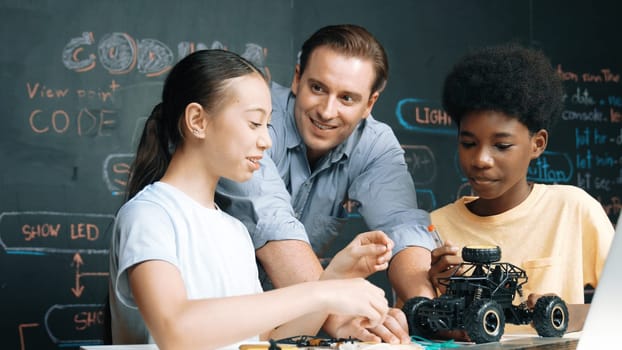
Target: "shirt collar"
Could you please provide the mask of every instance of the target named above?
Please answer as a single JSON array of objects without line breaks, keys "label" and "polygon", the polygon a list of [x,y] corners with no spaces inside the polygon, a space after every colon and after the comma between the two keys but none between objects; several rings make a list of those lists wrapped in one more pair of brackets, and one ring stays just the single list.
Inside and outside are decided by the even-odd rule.
[{"label": "shirt collar", "polygon": [[301,137],[296,126],[295,116],[294,118],[295,95],[290,91],[287,101],[286,107],[287,113],[287,117],[285,122],[286,126],[286,133],[285,137],[286,141],[286,148],[291,149],[295,148],[298,146],[303,146],[303,142]]}]

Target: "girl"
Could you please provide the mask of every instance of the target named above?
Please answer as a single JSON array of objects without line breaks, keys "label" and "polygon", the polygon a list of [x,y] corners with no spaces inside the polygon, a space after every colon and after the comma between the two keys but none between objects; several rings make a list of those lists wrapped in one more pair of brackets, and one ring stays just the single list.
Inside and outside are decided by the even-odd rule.
[{"label": "girl", "polygon": [[244,340],[255,340],[316,333],[329,313],[359,316],[367,327],[381,324],[389,309],[383,292],[361,277],[387,267],[394,242],[378,231],[360,235],[335,257],[319,281],[308,282],[263,293],[259,282],[253,246],[245,226],[238,220],[221,211],[215,203],[215,189],[220,176],[236,181],[247,181],[260,167],[259,162],[265,150],[271,146],[268,128],[272,107],[268,85],[262,74],[251,64],[234,53],[218,50],[196,51],[181,60],[171,71],[165,82],[161,103],[156,106],[145,125],[128,184],[128,200],[119,211],[116,218],[110,258],[112,335],[114,343],[136,343],[155,342],[160,349],[207,349],[221,347]]}]

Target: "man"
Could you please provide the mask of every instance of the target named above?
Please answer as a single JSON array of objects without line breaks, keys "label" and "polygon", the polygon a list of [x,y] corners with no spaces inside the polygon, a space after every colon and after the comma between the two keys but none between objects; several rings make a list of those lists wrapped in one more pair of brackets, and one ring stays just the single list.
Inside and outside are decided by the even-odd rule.
[{"label": "man", "polygon": [[[418,209],[413,181],[407,170],[402,148],[390,127],[374,119],[370,113],[386,83],[388,68],[386,53],[377,40],[364,28],[352,24],[322,27],[304,43],[290,90],[277,86],[272,87],[272,124],[270,129],[273,145],[261,162],[262,166],[251,181],[243,184],[221,181],[218,191],[228,199],[223,207],[246,224],[253,238],[257,258],[276,288],[320,278],[323,268],[319,261],[347,219],[348,213],[355,207],[372,230],[382,230],[396,243],[387,275],[400,301],[419,295],[433,297],[434,293],[427,276],[430,263],[430,251],[435,246],[426,228],[430,221],[427,212]],[[325,325],[324,329],[334,337],[352,336],[367,341],[408,342],[404,315],[397,308],[383,325],[369,331],[357,325],[357,320],[344,320],[334,316]]]}]

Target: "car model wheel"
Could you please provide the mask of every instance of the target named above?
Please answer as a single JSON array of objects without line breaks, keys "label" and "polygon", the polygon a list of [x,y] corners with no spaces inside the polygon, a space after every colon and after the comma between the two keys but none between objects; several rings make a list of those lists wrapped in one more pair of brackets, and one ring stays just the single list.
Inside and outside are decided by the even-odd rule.
[{"label": "car model wheel", "polygon": [[462,250],[462,257],[464,261],[474,263],[490,263],[498,261],[501,259],[501,250],[499,246],[465,246]]},{"label": "car model wheel", "polygon": [[534,310],[533,318],[534,326],[538,334],[543,337],[561,337],[566,332],[568,324],[568,310],[564,301],[560,298],[556,296],[542,296],[537,300]]},{"label": "car model wheel", "polygon": [[402,310],[406,316],[409,330],[409,334],[413,335],[426,336],[432,333],[428,323],[423,317],[418,314],[418,310],[424,305],[431,302],[431,299],[424,297],[415,297],[407,300],[403,305]]},{"label": "car model wheel", "polygon": [[499,341],[504,332],[505,320],[505,316],[501,307],[496,301],[481,299],[473,302],[467,310],[464,321],[465,329],[470,339],[476,343],[486,343]]}]

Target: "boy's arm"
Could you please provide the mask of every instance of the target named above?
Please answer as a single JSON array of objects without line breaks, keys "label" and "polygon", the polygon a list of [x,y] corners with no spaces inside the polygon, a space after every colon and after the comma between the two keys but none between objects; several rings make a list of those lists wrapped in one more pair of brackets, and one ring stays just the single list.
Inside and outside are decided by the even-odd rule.
[{"label": "boy's arm", "polygon": [[401,304],[410,298],[417,296],[422,296],[432,298],[436,296],[430,280],[428,274],[431,262],[429,249],[414,246],[408,247],[399,252],[392,260],[389,267],[388,274],[389,280],[397,295],[396,305],[401,307]]}]

